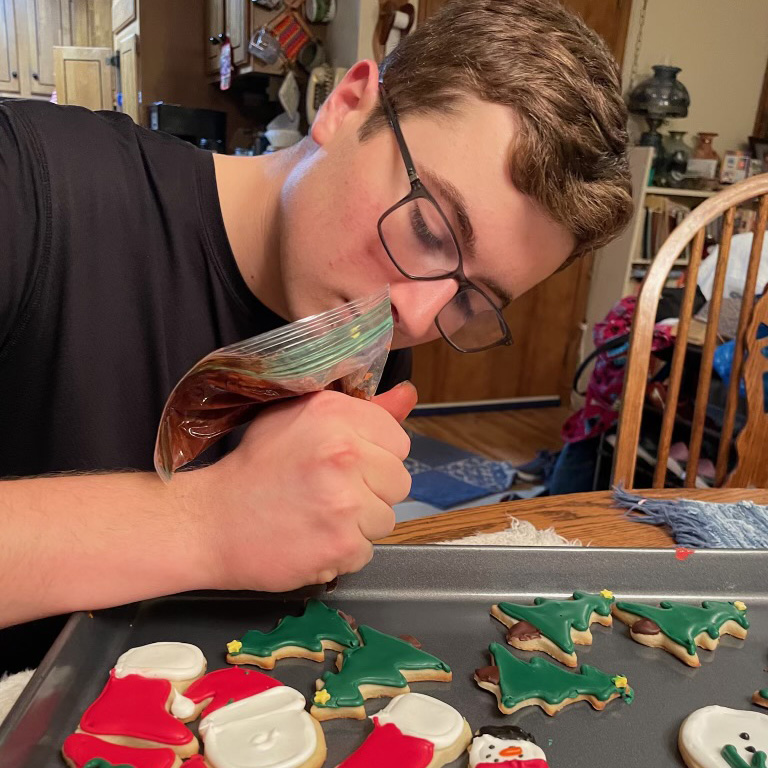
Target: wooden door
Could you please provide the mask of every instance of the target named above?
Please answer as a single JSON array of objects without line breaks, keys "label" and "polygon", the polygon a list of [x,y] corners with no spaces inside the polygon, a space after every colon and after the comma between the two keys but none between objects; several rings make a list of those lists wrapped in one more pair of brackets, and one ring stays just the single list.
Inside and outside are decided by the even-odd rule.
[{"label": "wooden door", "polygon": [[[450,402],[551,395],[567,398],[578,361],[589,288],[592,259],[581,259],[564,271],[556,274],[518,299],[504,312],[516,342],[512,348],[501,348],[471,355],[457,353],[441,340],[414,349],[413,380],[419,389],[421,402]],[[606,41],[620,64],[623,56],[632,0],[563,0],[564,4],[581,15]],[[418,9],[422,18],[437,10],[445,0],[422,0]]]},{"label": "wooden door", "polygon": [[120,85],[122,96],[122,112],[131,116],[137,124],[141,124],[141,110],[139,78],[139,36],[130,29],[123,34],[116,37],[115,48],[119,55],[120,77]]},{"label": "wooden door", "polygon": [[229,37],[232,48],[232,66],[240,66],[246,63],[248,58],[248,13],[250,0],[226,0],[226,31]]},{"label": "wooden door", "polygon": [[221,41],[226,31],[227,18],[225,16],[225,0],[206,0],[207,18],[206,16],[207,58],[207,64],[206,71],[209,73],[216,73],[219,69],[219,60],[221,48]]},{"label": "wooden door", "polygon": [[57,98],[59,104],[70,104],[82,106],[92,110],[110,110],[112,106],[112,72],[108,61],[112,54],[111,48],[93,47],[54,47],[54,55]]},{"label": "wooden door", "polygon": [[73,0],[71,5],[72,11],[72,45],[83,47],[112,47],[112,0]]},{"label": "wooden door", "polygon": [[[112,0],[112,31],[117,32],[136,19],[137,11],[137,0]],[[158,0],[147,0],[150,2],[158,2]]]},{"label": "wooden door", "polygon": [[26,38],[27,60],[20,62],[22,67],[26,66],[29,78],[29,93],[33,95],[50,96],[53,92],[55,81],[53,53],[54,46],[67,46],[71,44],[71,25],[69,0],[26,0]]},{"label": "wooden door", "polygon": [[19,70],[19,61],[16,43],[16,30],[13,0],[0,0],[0,92],[7,93],[19,93],[20,89]]}]

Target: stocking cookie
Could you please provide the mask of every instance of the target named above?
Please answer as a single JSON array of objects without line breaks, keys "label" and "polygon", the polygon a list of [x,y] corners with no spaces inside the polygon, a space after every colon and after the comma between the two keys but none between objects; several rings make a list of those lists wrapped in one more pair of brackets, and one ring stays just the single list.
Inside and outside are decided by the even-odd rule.
[{"label": "stocking cookie", "polygon": [[358,630],[363,646],[345,650],[337,659],[337,673],[327,672],[316,683],[317,690],[310,713],[320,721],[342,717],[360,719],[366,718],[364,703],[366,699],[404,694],[410,691],[409,682],[430,680],[439,681],[450,681],[452,677],[451,669],[444,662],[415,646],[413,639],[407,640],[382,633],[363,624]]},{"label": "stocking cookie", "polygon": [[158,678],[150,678],[133,674],[118,678],[113,670],[102,692],[81,717],[78,733],[86,733],[117,744],[136,747],[149,748],[169,747],[180,757],[190,756],[198,752],[198,743],[195,737],[169,710],[173,699],[178,695],[170,681]]},{"label": "stocking cookie", "polygon": [[278,659],[285,658],[305,658],[320,662],[324,661],[324,650],[341,652],[346,648],[355,648],[361,644],[349,622],[336,610],[330,608],[317,599],[310,599],[301,617],[285,616],[272,631],[266,633],[253,630],[249,631],[239,640],[234,640],[228,644],[227,661],[233,664],[252,664],[265,669],[273,669]]},{"label": "stocking cookie", "polygon": [[375,728],[359,748],[338,766],[338,768],[386,768],[391,765],[400,768],[438,768],[455,760],[466,750],[471,738],[470,726],[458,711],[441,701],[419,693],[407,693],[394,699],[383,709],[371,717]]},{"label": "stocking cookie", "polygon": [[201,677],[206,671],[207,662],[200,649],[192,644],[177,642],[158,642],[129,649],[119,657],[114,668],[115,677],[121,678],[132,674],[169,680],[176,689],[182,692],[195,680]]},{"label": "stocking cookie", "polygon": [[477,731],[469,749],[469,768],[549,768],[544,753],[536,744],[532,735],[517,726],[511,725],[502,726],[484,726]]},{"label": "stocking cookie", "polygon": [[489,647],[493,665],[475,670],[474,679],[480,687],[496,694],[499,710],[505,714],[511,714],[524,707],[538,705],[549,715],[554,715],[567,705],[583,700],[588,701],[594,709],[601,710],[612,700],[621,698],[630,704],[635,694],[622,675],[611,676],[591,666],[583,665],[578,672],[569,671],[542,658],[534,658],[529,661],[520,660],[499,643],[492,643]]},{"label": "stocking cookie", "polygon": [[175,752],[169,748],[148,749],[119,745],[82,733],[76,733],[69,736],[65,741],[62,747],[62,754],[67,765],[71,768],[84,768],[97,759],[101,759],[112,765],[128,765],[132,768],[179,768],[182,764],[181,760]]},{"label": "stocking cookie", "polygon": [[680,728],[678,739],[679,750],[688,768],[765,768],[768,749],[768,715],[752,711],[736,710],[718,706],[708,706],[690,713]]},{"label": "stocking cookie", "polygon": [[599,595],[576,591],[570,600],[554,600],[537,597],[532,606],[503,602],[493,605],[490,613],[509,628],[506,641],[515,648],[530,651],[542,651],[570,667],[577,667],[576,645],[592,645],[590,626],[594,621],[604,626],[612,626],[611,606],[614,601],[613,593],[604,589]]},{"label": "stocking cookie", "polygon": [[632,639],[646,646],[663,648],[691,667],[700,667],[700,661],[696,651],[697,646],[713,651],[718,645],[720,636],[727,634],[742,639],[746,637],[749,623],[746,617],[747,606],[742,602],[704,601],[700,607],[665,601],[658,606],[618,601],[613,607],[613,614],[621,621],[629,626]]}]

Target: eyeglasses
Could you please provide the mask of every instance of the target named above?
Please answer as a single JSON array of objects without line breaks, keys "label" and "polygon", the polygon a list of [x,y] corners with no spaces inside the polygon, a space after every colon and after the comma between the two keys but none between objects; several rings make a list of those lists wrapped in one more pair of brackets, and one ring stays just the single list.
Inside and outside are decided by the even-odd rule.
[{"label": "eyeglasses", "polygon": [[396,113],[381,79],[379,85],[382,105],[392,128],[410,181],[411,191],[382,215],[378,222],[378,230],[381,241],[391,261],[406,278],[419,281],[454,280],[458,283],[458,291],[438,314],[434,322],[443,337],[455,350],[466,353],[483,351],[501,345],[511,345],[513,341],[510,330],[501,312],[502,300],[494,301],[484,290],[467,278],[464,272],[462,253],[453,228],[437,201],[424,186],[418,175],[402,133]]}]

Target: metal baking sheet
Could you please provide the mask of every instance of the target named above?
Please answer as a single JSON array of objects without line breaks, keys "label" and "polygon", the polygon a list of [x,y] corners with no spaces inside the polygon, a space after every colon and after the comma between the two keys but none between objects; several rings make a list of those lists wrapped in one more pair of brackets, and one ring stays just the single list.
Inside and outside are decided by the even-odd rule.
[{"label": "metal baking sheet", "polygon": [[[462,712],[474,729],[486,724],[515,723],[533,733],[554,768],[670,768],[683,765],[675,746],[679,724],[693,709],[712,704],[750,710],[753,690],[768,685],[768,553],[759,551],[700,551],[680,561],[673,550],[403,546],[378,547],[373,561],[362,573],[342,578],[336,591],[316,595],[362,622],[393,634],[409,634],[421,639],[424,648],[449,663],[454,671],[453,683],[415,683],[411,689],[441,698]],[[489,615],[490,605],[496,600],[529,601],[537,596],[566,597],[575,589],[595,591],[608,587],[620,598],[654,602],[664,598],[692,601],[707,599],[741,599],[748,603],[751,630],[745,642],[724,637],[715,653],[701,650],[702,668],[691,669],[667,653],[633,643],[625,626],[616,621],[612,630],[594,625],[594,645],[578,650],[579,662],[627,676],[637,695],[632,706],[616,700],[599,713],[582,701],[550,718],[534,706],[505,717],[499,713],[493,695],[478,688],[471,678],[474,668],[488,664],[487,644],[504,640],[504,627]],[[300,613],[303,593],[281,596],[246,593],[191,593],[73,617],[0,730],[0,767],[5,768],[63,768],[59,750],[65,737],[76,728],[81,713],[98,695],[117,656],[130,647],[163,640],[191,641],[202,649],[212,670],[225,666],[225,643],[251,629],[269,630],[286,612]],[[337,720],[323,723],[328,747],[327,767],[335,766],[363,741],[371,726],[368,721]],[[305,660],[283,660],[271,674],[310,698],[319,673],[332,667],[333,654],[328,654],[324,665]],[[369,715],[386,704],[386,699],[367,703]],[[463,756],[451,768],[467,766]]]}]

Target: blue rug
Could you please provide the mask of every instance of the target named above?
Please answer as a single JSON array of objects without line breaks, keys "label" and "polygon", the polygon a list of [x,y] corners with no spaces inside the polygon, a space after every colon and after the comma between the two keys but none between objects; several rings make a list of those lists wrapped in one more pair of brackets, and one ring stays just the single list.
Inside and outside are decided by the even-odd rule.
[{"label": "blue rug", "polygon": [[516,472],[511,462],[491,460],[434,439],[411,433],[411,453],[404,463],[412,478],[411,499],[424,502],[440,509],[447,509],[495,493],[506,491],[514,481]]},{"label": "blue rug", "polygon": [[627,509],[625,516],[630,520],[655,525],[667,525],[677,544],[694,548],[768,549],[768,507],[757,505],[749,501],[730,503],[702,502],[684,499],[668,500],[644,498],[621,490],[615,490],[614,499],[619,506]]}]

